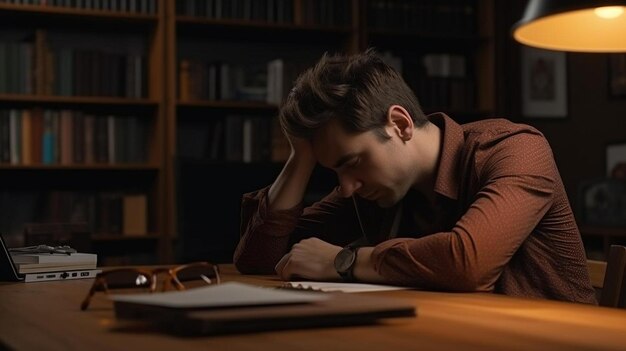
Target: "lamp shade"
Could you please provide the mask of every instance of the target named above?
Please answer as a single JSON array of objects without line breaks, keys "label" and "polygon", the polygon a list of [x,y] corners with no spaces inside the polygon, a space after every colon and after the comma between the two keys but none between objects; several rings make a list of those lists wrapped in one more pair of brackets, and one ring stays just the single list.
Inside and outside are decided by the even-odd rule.
[{"label": "lamp shade", "polygon": [[626,52],[626,0],[620,1],[587,1],[565,0],[529,0],[523,18],[513,26],[513,37],[519,42],[526,45],[545,49],[563,51],[609,53]]}]

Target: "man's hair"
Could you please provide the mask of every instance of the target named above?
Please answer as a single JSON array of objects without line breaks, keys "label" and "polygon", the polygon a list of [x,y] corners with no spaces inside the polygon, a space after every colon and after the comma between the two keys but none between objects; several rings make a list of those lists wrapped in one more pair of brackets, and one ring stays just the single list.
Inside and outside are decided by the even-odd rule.
[{"label": "man's hair", "polygon": [[302,138],[311,139],[316,131],[323,127],[332,119],[336,119],[348,133],[358,133],[373,130],[383,141],[391,137],[383,130],[387,122],[388,108],[395,104],[402,106],[408,111],[416,127],[422,127],[427,121],[415,95],[398,73],[381,59],[372,48],[362,53],[349,56],[324,54],[315,66],[304,71],[297,79],[294,86],[281,108],[279,116],[282,127],[288,135]]}]

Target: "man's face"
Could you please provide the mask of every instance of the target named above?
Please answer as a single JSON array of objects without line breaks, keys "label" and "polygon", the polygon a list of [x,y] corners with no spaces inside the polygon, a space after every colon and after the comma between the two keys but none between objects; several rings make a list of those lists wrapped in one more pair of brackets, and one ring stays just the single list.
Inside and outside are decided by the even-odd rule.
[{"label": "man's face", "polygon": [[372,131],[356,134],[348,134],[336,121],[332,121],[317,133],[312,141],[313,151],[318,161],[322,166],[333,169],[338,175],[341,194],[346,197],[356,194],[366,199],[377,202],[378,206],[387,207],[392,206],[402,199],[415,181],[416,168],[407,144],[402,141],[391,126],[384,128],[392,139],[384,140]]}]

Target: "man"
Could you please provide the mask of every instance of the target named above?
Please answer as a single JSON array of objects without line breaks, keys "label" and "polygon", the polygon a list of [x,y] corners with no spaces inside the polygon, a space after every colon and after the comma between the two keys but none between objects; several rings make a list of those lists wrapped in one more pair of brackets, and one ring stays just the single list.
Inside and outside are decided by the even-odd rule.
[{"label": "man", "polygon": [[[284,279],[338,280],[398,284],[436,290],[497,292],[509,295],[544,298],[595,304],[595,295],[589,279],[581,238],[548,143],[537,129],[500,119],[485,120],[460,126],[441,112],[424,117],[416,97],[400,76],[369,49],[364,53],[352,56],[323,56],[317,65],[301,74],[280,111],[281,124],[293,150],[281,173],[270,187],[244,195],[242,206],[242,235],[234,256],[236,267],[243,273],[277,273]],[[339,187],[319,202],[303,209],[302,201],[312,171],[317,163],[334,170],[338,174]]]}]

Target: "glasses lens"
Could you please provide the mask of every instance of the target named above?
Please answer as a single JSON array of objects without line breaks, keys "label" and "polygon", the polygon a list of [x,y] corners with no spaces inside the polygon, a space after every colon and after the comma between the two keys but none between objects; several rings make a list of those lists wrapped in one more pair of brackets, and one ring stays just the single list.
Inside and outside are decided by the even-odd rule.
[{"label": "glasses lens", "polygon": [[193,265],[186,266],[176,271],[175,275],[179,282],[180,282],[187,287],[198,286],[209,284],[215,284],[219,283],[219,277],[217,271],[217,267],[213,265],[209,264],[191,264]]},{"label": "glasses lens", "polygon": [[120,270],[118,271],[110,271],[103,275],[106,285],[109,290],[116,289],[133,289],[142,288],[149,289],[151,284],[149,276],[144,273],[132,270]]}]

